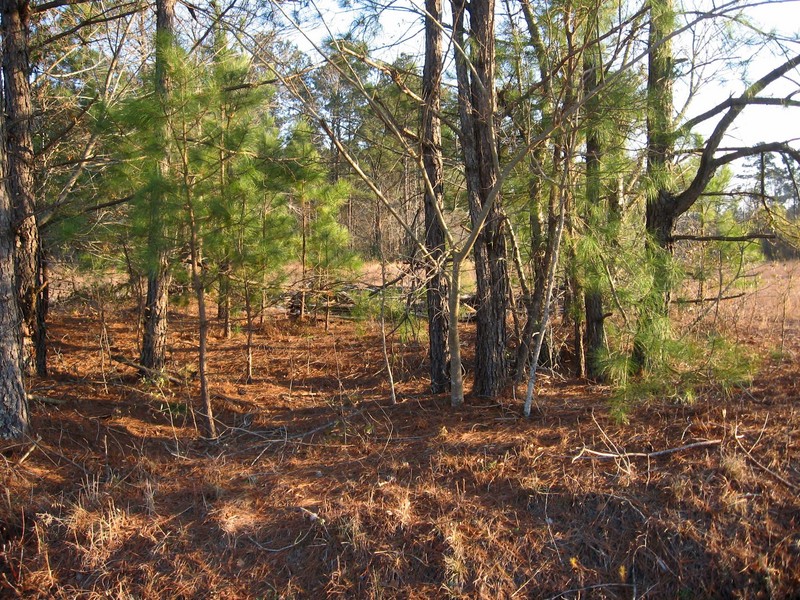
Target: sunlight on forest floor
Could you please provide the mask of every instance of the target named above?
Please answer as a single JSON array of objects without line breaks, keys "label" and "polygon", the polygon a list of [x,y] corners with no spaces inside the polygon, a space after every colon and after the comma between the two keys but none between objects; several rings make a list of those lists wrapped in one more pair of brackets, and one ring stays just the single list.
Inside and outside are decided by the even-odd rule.
[{"label": "sunlight on forest floor", "polygon": [[[798,409],[798,264],[761,266],[760,289],[708,312],[704,325],[722,330],[765,359],[752,387],[726,392],[711,386],[689,406],[664,399],[633,407],[626,425],[610,418],[607,387],[543,374],[538,414],[526,421],[512,392],[495,403],[471,398],[464,409],[451,411],[448,397],[426,394],[424,343],[395,340],[391,347],[400,403],[390,406],[378,328],[374,323],[335,319],[327,333],[322,323],[297,324],[277,315],[256,331],[255,381],[244,384],[244,333],[225,339],[216,328],[211,337],[210,378],[221,434],[217,441],[205,440],[197,430],[196,327],[195,319],[172,313],[170,372],[188,379],[186,386],[140,380],[133,369],[110,360],[110,355],[136,356],[135,309],[100,310],[89,301],[57,309],[52,319],[52,377],[31,382],[34,440],[6,447],[0,467],[5,493],[0,508],[0,596],[35,598],[305,598],[574,597],[611,598],[790,597],[800,586],[800,536],[797,525],[800,478],[800,416]],[[691,320],[696,307],[680,315]]]}]

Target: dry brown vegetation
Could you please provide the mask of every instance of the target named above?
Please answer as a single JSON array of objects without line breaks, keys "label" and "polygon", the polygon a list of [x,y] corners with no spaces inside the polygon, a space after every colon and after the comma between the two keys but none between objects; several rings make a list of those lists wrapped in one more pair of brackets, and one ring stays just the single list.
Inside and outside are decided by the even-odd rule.
[{"label": "dry brown vegetation", "polygon": [[52,377],[32,382],[33,439],[4,447],[0,468],[4,489],[0,505],[0,596],[35,598],[616,598],[796,598],[800,587],[800,407],[798,403],[798,314],[796,265],[765,266],[761,291],[723,305],[715,323],[763,358],[761,371],[751,387],[726,390],[711,385],[690,405],[665,398],[632,408],[625,425],[610,417],[607,388],[544,375],[535,418],[524,420],[513,391],[496,404],[472,399],[463,410],[451,411],[447,398],[425,393],[425,344],[393,340],[400,403],[390,406],[377,326],[336,319],[328,332],[321,325],[292,323],[278,314],[257,331],[255,382],[243,384],[244,335],[212,339],[211,376],[222,434],[218,440],[204,440],[186,403],[197,395],[192,373],[197,323],[181,309],[172,315],[171,371],[190,380],[186,386],[143,382],[132,369],[110,360],[110,354],[136,355],[135,312],[127,308],[100,313],[92,302],[64,305],[53,315]]}]

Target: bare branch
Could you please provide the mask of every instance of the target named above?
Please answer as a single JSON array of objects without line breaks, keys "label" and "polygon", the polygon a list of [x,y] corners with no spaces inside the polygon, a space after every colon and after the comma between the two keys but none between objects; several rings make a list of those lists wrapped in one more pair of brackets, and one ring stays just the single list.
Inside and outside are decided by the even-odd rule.
[{"label": "bare branch", "polygon": [[694,180],[683,192],[675,196],[675,202],[674,211],[676,216],[684,213],[690,208],[705,189],[718,167],[728,163],[738,158],[758,153],[755,149],[744,150],[739,153],[732,153],[720,158],[714,158],[722,140],[729,128],[748,104],[754,98],[769,85],[796,68],[800,63],[800,53],[783,63],[768,73],[745,90],[728,109],[715,128],[708,140],[701,156],[699,165]]},{"label": "bare branch", "polygon": [[688,120],[681,126],[681,130],[687,132],[700,123],[714,117],[725,110],[736,107],[742,108],[751,105],[790,107],[800,107],[800,101],[789,99],[791,98],[772,98],[756,97],[752,98],[736,97],[738,98],[731,97],[709,110]]}]

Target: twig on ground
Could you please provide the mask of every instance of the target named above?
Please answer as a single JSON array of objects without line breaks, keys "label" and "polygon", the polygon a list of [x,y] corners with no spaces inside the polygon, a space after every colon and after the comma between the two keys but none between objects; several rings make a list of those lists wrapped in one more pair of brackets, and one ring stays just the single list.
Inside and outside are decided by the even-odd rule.
[{"label": "twig on ground", "polygon": [[66,401],[62,399],[56,399],[29,393],[26,398],[30,401],[35,401],[41,403],[55,406],[59,406],[64,405]]},{"label": "twig on ground", "polygon": [[557,600],[566,597],[567,595],[599,589],[612,588],[617,587],[630,588],[635,587],[631,584],[623,583],[607,583],[603,584],[597,584],[584,587],[566,590],[548,598],[547,600]]},{"label": "twig on ground", "polygon": [[249,535],[247,539],[261,550],[267,552],[275,553],[287,550],[297,546],[305,540],[309,535],[312,529],[310,529],[300,538],[296,539],[293,543],[280,548],[270,548],[265,546],[258,542]]},{"label": "twig on ground", "polygon": [[363,414],[370,406],[362,406],[362,408],[355,410],[345,415],[340,416],[333,420],[307,431],[290,435],[288,434],[281,438],[269,439],[259,436],[266,443],[265,447],[251,463],[251,466],[257,463],[268,449],[270,444],[281,443],[285,444],[290,442],[299,443],[305,438],[334,427],[340,423],[344,422],[348,419]]},{"label": "twig on ground", "polygon": [[734,437],[738,446],[754,464],[771,476],[788,487],[796,493],[800,493],[800,486],[791,482],[785,478],[761,463],[743,446],[740,440],[740,436],[738,434],[738,424],[735,429]]},{"label": "twig on ground", "polygon": [[[621,452],[617,446],[604,430],[597,420],[594,413],[594,409],[592,409],[591,415],[594,423],[602,435],[606,445],[613,452],[605,453],[610,458],[614,458],[617,463],[618,468],[623,469],[630,477],[631,473],[631,466],[629,457],[625,456],[625,453]],[[573,461],[577,460],[577,456]]]},{"label": "twig on ground", "polygon": [[[571,460],[574,462],[581,458],[612,459],[646,458],[650,459],[692,449],[717,445],[721,444],[723,440],[718,439],[695,442],[681,446],[653,452],[618,452],[614,453],[608,452],[601,452],[589,449],[584,446],[578,454]],[[591,456],[583,456],[588,453]]]},{"label": "twig on ground", "polygon": [[325,519],[321,517],[316,513],[310,510],[303,507],[299,507],[299,510],[302,512],[313,522],[319,521],[319,523],[324,525]]},{"label": "twig on ground", "polygon": [[20,466],[32,453],[37,447],[37,442],[41,441],[41,436],[37,435],[36,439],[22,457],[17,461],[16,466]]},{"label": "twig on ground", "polygon": [[[84,474],[89,475],[90,473],[88,469],[82,465],[74,461],[60,452],[52,449],[48,451],[51,452],[60,458],[68,462],[82,471]],[[48,452],[39,442],[41,438],[37,438],[37,440],[31,439],[32,444],[36,447],[40,449],[51,461],[55,466],[60,466],[48,456]]]}]

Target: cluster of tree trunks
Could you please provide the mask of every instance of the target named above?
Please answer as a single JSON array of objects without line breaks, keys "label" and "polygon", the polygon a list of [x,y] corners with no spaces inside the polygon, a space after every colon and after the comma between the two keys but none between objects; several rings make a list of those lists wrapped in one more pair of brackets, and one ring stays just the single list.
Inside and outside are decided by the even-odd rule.
[{"label": "cluster of tree trunks", "polygon": [[[506,243],[504,229],[505,223],[498,196],[491,197],[500,178],[495,131],[495,61],[494,0],[474,0],[468,3],[462,0],[453,0],[455,60],[458,85],[459,113],[467,195],[472,226],[480,229],[474,248],[474,259],[477,288],[477,322],[474,384],[473,391],[477,396],[494,397],[500,393],[508,379],[508,364],[506,358],[508,337],[506,319],[508,306],[509,286]],[[480,221],[481,213],[490,201],[492,205],[482,227]],[[469,33],[464,24],[469,16]]]}]

